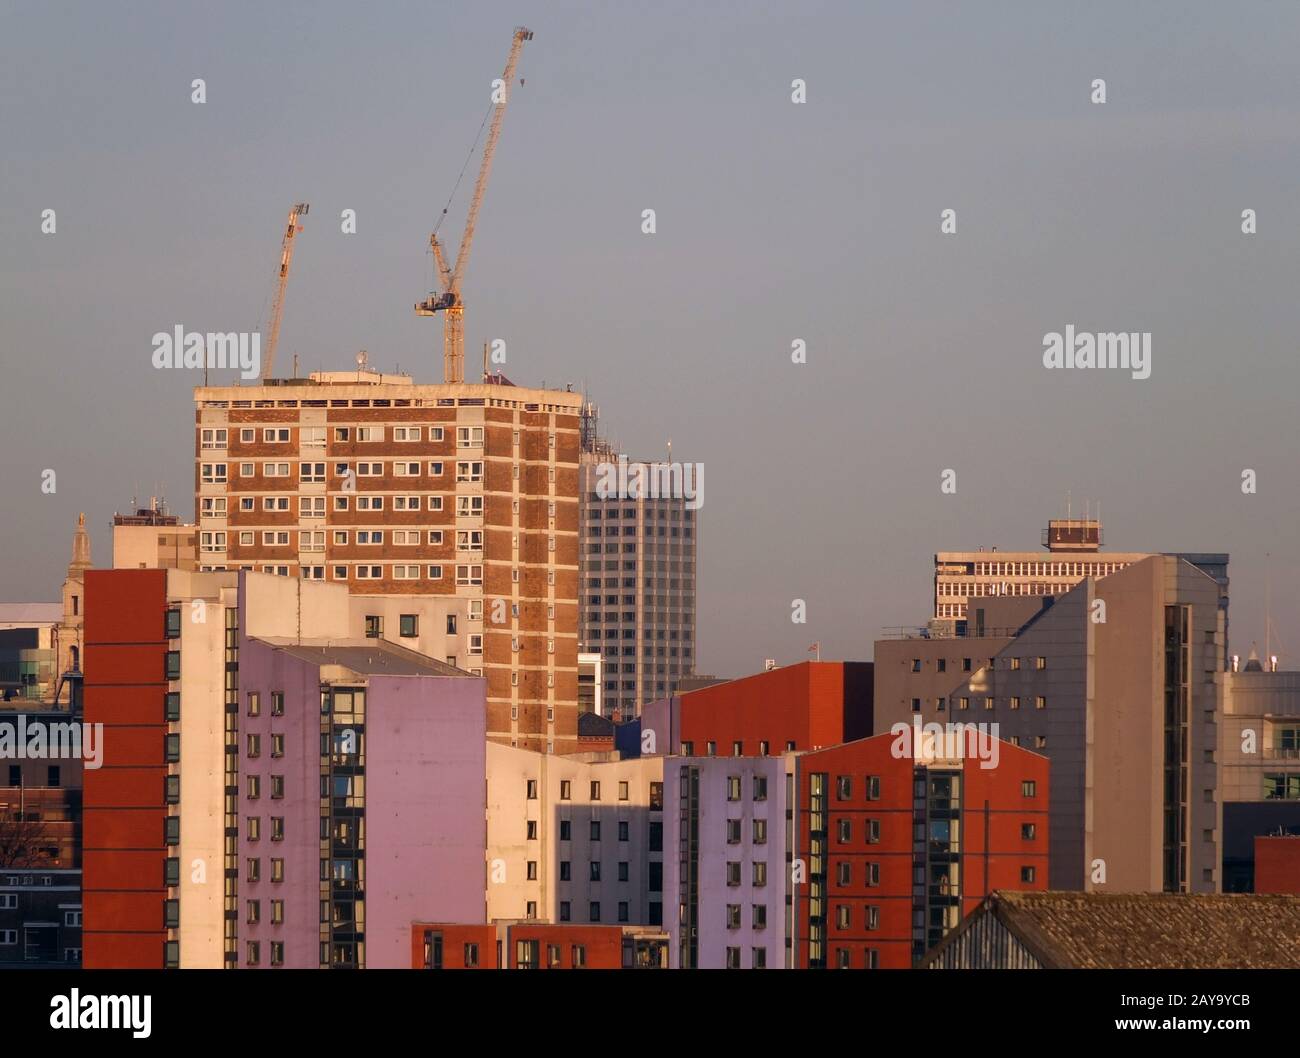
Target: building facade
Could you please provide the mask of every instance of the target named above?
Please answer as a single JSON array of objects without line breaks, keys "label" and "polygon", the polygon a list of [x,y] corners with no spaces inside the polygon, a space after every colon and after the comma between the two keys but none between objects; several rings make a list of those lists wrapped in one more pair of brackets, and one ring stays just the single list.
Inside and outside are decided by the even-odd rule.
[{"label": "building facade", "polygon": [[1220,792],[1223,803],[1223,889],[1229,892],[1265,891],[1258,888],[1256,853],[1259,839],[1300,835],[1300,672],[1267,670],[1253,654],[1242,668],[1225,674],[1225,702],[1218,751],[1221,775]]},{"label": "building facade", "polygon": [[351,593],[367,596],[430,596],[464,602],[465,634],[477,638],[478,668],[488,681],[488,737],[525,748],[560,753],[577,751],[578,450],[580,397],[572,393],[487,384],[416,385],[407,377],[362,370],[271,382],[255,387],[216,387],[196,389],[195,484],[200,566],[211,569],[246,569],[346,585]]},{"label": "building facade", "polygon": [[662,758],[620,759],[613,753],[558,757],[493,744],[487,749],[488,845],[488,919],[661,927],[664,921],[664,762]]},{"label": "building facade", "polygon": [[1011,630],[1011,637],[980,638],[968,619],[966,636],[923,634],[876,643],[876,730],[898,723],[973,720],[998,724],[1001,737],[1051,759],[1051,889],[1126,892],[1216,892],[1221,884],[1221,821],[1218,753],[1223,691],[1224,617],[1217,580],[1176,556],[1150,556],[1102,579],[1086,579],[1060,597],[984,600],[986,627]]},{"label": "building facade", "polygon": [[581,520],[579,627],[580,650],[602,655],[604,710],[623,719],[635,717],[645,703],[675,693],[682,678],[694,672],[696,657],[697,561],[701,512],[692,497],[700,484],[694,464],[630,463],[603,444],[582,453],[580,472]]}]

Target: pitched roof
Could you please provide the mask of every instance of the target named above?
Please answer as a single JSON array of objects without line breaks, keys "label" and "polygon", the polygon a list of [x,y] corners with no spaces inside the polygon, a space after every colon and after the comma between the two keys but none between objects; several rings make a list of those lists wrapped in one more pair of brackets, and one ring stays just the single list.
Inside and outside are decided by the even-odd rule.
[{"label": "pitched roof", "polygon": [[592,713],[583,712],[578,714],[578,734],[580,738],[614,738],[614,725],[610,719]]},{"label": "pitched roof", "polygon": [[976,915],[992,914],[1045,966],[1055,968],[1219,969],[1234,968],[1300,968],[1300,896],[1259,894],[1119,894],[1050,892],[995,892]]}]

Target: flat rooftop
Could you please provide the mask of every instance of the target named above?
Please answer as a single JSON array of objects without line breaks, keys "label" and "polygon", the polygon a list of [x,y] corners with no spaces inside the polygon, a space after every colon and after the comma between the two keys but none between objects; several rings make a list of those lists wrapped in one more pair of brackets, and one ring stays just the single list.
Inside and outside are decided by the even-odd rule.
[{"label": "flat rooftop", "polygon": [[423,654],[378,639],[346,640],[301,643],[291,642],[278,642],[271,638],[249,637],[271,648],[316,665],[324,666],[337,665],[360,675],[472,677],[468,672]]}]

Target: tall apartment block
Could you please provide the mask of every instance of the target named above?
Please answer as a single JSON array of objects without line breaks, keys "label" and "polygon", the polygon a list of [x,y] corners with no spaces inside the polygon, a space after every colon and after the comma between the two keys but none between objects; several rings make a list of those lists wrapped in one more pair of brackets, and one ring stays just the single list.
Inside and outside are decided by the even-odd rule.
[{"label": "tall apartment block", "polygon": [[1221,819],[1219,733],[1223,712],[1225,614],[1219,580],[1176,555],[1149,556],[1098,579],[1089,576],[1060,596],[984,598],[982,622],[968,618],[955,634],[937,635],[934,628],[875,643],[875,730],[914,720],[997,723],[1001,737],[1051,759],[1051,889],[1115,892],[1217,892],[1220,886]]},{"label": "tall apartment block", "polygon": [[[985,627],[979,603],[988,598],[1061,596],[1085,578],[1101,579],[1148,557],[1153,553],[1102,553],[1103,531],[1100,519],[1051,519],[1042,533],[1043,552],[1005,552],[995,547],[971,552],[938,552],[934,557],[934,620],[938,628],[957,626],[960,634],[997,635],[999,630]],[[1225,618],[1223,667],[1227,668],[1228,554],[1211,553],[1183,553],[1178,555],[1214,579],[1220,588],[1220,605]],[[973,622],[973,627],[963,627],[962,622]]]},{"label": "tall apartment block", "polygon": [[543,752],[576,752],[578,680],[578,484],[580,395],[504,383],[421,385],[406,377],[362,369],[245,386],[196,389],[196,511],[200,568],[251,570],[345,585],[353,594],[380,597],[428,597],[444,601],[446,619],[464,644],[448,658],[488,680],[488,738]]},{"label": "tall apartment block", "polygon": [[700,510],[688,496],[698,487],[693,466],[666,462],[632,463],[595,437],[591,409],[587,408],[580,468],[581,524],[579,626],[580,650],[603,656],[603,707],[605,714],[628,719],[639,714],[642,704],[675,693],[681,679],[693,673],[696,659],[696,592]]}]

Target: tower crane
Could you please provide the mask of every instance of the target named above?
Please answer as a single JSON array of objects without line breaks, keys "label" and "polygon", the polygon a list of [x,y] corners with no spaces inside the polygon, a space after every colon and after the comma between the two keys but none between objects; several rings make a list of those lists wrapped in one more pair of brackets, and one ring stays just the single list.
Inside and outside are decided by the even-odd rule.
[{"label": "tower crane", "polygon": [[296,234],[303,229],[299,218],[309,213],[309,203],[298,203],[293,206],[289,212],[286,230],[283,239],[277,291],[272,309],[270,326],[260,379],[264,381],[272,376],[273,360],[282,319],[287,282],[292,259]]},{"label": "tower crane", "polygon": [[533,39],[533,32],[524,27],[516,27],[504,73],[500,98],[496,101],[490,129],[484,148],[480,169],[467,215],[466,224],[453,268],[449,266],[435,231],[429,239],[442,289],[442,294],[432,294],[425,300],[415,305],[416,315],[430,316],[443,312],[444,383],[459,383],[464,381],[463,318],[464,307],[461,295],[461,285],[467,265],[474,234],[518,61],[524,42]]}]

